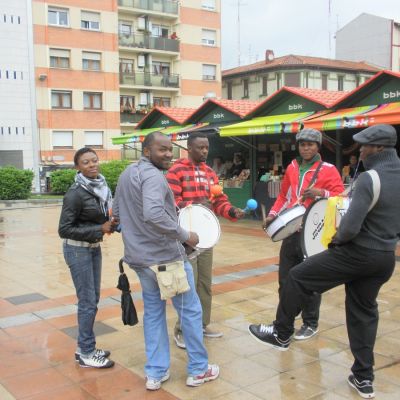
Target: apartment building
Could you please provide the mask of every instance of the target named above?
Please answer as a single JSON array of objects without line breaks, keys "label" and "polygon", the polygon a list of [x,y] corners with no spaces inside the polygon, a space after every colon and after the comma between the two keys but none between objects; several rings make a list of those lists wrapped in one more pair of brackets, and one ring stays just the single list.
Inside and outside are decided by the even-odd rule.
[{"label": "apartment building", "polygon": [[12,1],[0,0],[1,9],[0,18],[0,149],[0,166],[12,165],[18,168],[29,169],[35,171],[35,179],[34,183],[35,189],[39,191],[39,144],[36,127],[36,118],[33,53],[31,0],[16,0]]},{"label": "apartment building", "polygon": [[347,61],[296,55],[288,55],[275,58],[273,50],[267,50],[263,61],[226,70],[222,72],[222,97],[229,99],[242,99],[259,100],[267,97],[284,86],[335,91],[350,91],[363,83],[380,70],[380,68],[364,62]]},{"label": "apartment building", "polygon": [[396,71],[400,71],[400,23],[390,19],[365,13],[363,13],[336,32],[336,57],[345,60],[364,60],[385,69]]}]

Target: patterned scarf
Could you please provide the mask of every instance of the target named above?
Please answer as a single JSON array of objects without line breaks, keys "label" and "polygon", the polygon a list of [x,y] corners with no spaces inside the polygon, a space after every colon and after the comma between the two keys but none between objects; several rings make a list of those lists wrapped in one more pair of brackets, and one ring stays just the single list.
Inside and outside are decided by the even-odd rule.
[{"label": "patterned scarf", "polygon": [[97,197],[100,201],[101,208],[103,213],[107,218],[109,215],[109,211],[112,207],[112,196],[110,188],[109,188],[103,175],[99,174],[97,178],[94,179],[85,177],[81,172],[77,172],[75,177],[75,181],[79,184],[86,190],[90,193]]}]

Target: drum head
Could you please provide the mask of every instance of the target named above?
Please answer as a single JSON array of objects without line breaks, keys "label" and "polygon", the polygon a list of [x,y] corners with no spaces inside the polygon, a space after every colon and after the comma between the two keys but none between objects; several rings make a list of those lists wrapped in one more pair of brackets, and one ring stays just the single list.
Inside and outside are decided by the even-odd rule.
[{"label": "drum head", "polygon": [[266,231],[269,236],[273,242],[280,241],[288,237],[299,230],[302,222],[303,216],[306,210],[304,206],[300,205],[295,206],[286,210],[279,215],[277,217],[269,226]]},{"label": "drum head", "polygon": [[180,210],[179,217],[179,224],[183,229],[197,233],[199,237],[199,242],[196,248],[201,249],[206,249],[211,248],[216,245],[220,237],[220,225],[217,218],[213,212],[204,206],[197,204],[193,204]]},{"label": "drum head", "polygon": [[304,215],[303,222],[303,227],[301,235],[301,244],[304,256],[309,257],[319,253],[327,249],[325,248],[321,242],[324,224],[325,213],[328,202],[328,199],[320,199],[315,202],[309,207]]}]

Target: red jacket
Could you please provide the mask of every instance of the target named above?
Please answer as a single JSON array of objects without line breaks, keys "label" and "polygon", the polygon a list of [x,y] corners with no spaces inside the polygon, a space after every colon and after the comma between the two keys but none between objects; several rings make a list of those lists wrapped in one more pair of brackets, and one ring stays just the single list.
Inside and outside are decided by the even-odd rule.
[{"label": "red jacket", "polygon": [[[293,207],[308,186],[320,161],[316,161],[312,166],[303,176],[302,182],[299,182],[300,173],[298,161],[295,158],[290,164],[287,169],[283,179],[280,192],[269,214],[275,216],[284,209]],[[344,191],[344,188],[341,177],[335,166],[324,161],[318,173],[317,178],[313,187],[316,188],[323,189],[325,198],[338,195]],[[307,209],[314,200],[309,198],[302,203]]]},{"label": "red jacket", "polygon": [[226,195],[222,194],[216,197],[210,195],[210,187],[218,184],[218,178],[214,171],[209,166],[203,162],[198,165],[193,164],[190,160],[181,158],[177,160],[168,171],[166,175],[167,180],[175,198],[176,205],[180,208],[186,207],[191,204],[198,204],[207,200],[211,201],[213,211],[217,214],[235,222],[237,219],[229,215],[229,211],[234,208],[229,201]]}]

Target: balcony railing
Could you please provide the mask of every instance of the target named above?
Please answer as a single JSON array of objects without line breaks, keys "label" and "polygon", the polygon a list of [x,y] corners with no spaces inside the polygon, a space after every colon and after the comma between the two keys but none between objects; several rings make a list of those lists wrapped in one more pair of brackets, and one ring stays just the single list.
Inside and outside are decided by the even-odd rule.
[{"label": "balcony railing", "polygon": [[165,0],[118,0],[118,5],[124,7],[128,7],[146,10],[157,12],[173,14],[178,14],[178,2]]},{"label": "balcony railing", "polygon": [[179,44],[179,40],[155,36],[148,34],[138,34],[140,33],[131,34],[119,33],[119,45],[127,47],[138,48],[152,49],[168,51],[173,52],[179,52],[180,47]]},{"label": "balcony railing", "polygon": [[179,74],[156,74],[148,72],[135,72],[133,73],[120,73],[120,84],[128,85],[141,86],[153,86],[169,88],[179,88]]},{"label": "balcony railing", "polygon": [[120,113],[120,121],[122,124],[127,123],[136,123],[140,121],[145,115],[144,113],[141,113],[137,111],[134,111],[130,112],[126,112]]}]

